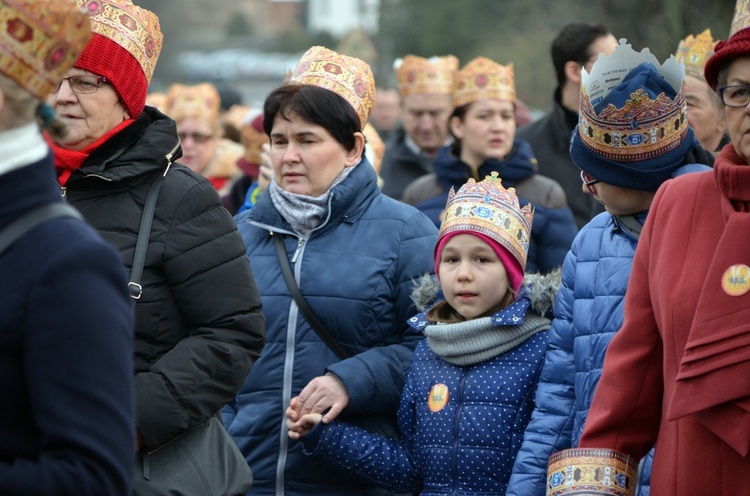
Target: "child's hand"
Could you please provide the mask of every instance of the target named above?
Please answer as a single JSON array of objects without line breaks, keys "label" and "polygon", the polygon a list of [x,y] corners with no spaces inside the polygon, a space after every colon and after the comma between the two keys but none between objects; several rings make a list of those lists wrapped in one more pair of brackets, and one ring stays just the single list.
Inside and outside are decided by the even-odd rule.
[{"label": "child's hand", "polygon": [[290,407],[287,409],[286,414],[287,419],[286,424],[289,431],[289,437],[293,439],[298,439],[311,431],[322,419],[322,415],[313,413],[307,414],[298,419],[298,414],[297,410],[298,406],[298,398],[296,397],[291,400]]}]

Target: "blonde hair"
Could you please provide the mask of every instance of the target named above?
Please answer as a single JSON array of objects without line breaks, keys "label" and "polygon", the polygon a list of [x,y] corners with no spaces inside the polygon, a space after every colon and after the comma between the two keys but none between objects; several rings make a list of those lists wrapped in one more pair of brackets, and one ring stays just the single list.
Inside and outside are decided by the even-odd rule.
[{"label": "blonde hair", "polygon": [[28,92],[28,91],[9,78],[4,75],[0,74],[0,88],[5,98],[4,108],[10,118],[8,124],[8,128],[17,128],[31,123],[36,121],[49,132],[50,135],[54,138],[62,137],[67,131],[67,125],[62,121],[48,108],[46,112],[42,111],[42,107],[46,105]]}]

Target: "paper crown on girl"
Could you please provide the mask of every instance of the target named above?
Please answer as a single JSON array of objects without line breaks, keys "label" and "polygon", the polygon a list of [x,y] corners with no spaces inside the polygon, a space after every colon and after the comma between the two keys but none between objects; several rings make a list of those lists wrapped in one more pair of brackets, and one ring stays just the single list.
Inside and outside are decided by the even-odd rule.
[{"label": "paper crown on girl", "polygon": [[368,119],[375,100],[375,84],[372,70],[367,63],[359,59],[339,54],[322,46],[312,46],[302,57],[293,72],[288,84],[310,85],[320,87],[336,93],[352,105],[359,118],[362,129]]},{"label": "paper crown on girl", "polygon": [[498,173],[493,171],[490,176],[477,183],[472,177],[456,193],[452,187],[447,200],[444,218],[438,235],[439,239],[452,232],[472,231],[480,233],[495,241],[508,250],[520,265],[521,269],[525,269],[533,219],[533,210],[530,203],[521,208],[514,188],[504,189]]},{"label": "paper crown on girl", "polygon": [[203,83],[193,86],[188,86],[180,84],[173,84],[169,89],[167,93],[164,112],[177,122],[187,117],[195,117],[207,120],[214,123],[218,121],[220,108],[220,97],[215,87],[209,83]]},{"label": "paper crown on girl", "polygon": [[408,55],[401,59],[395,59],[394,65],[399,91],[402,96],[406,96],[414,94],[444,94],[449,95],[453,93],[455,75],[458,70],[459,62],[455,56],[451,55],[439,57],[424,58],[414,55]]},{"label": "paper crown on girl", "polygon": [[471,103],[479,99],[495,99],[515,101],[516,97],[514,82],[514,69],[512,63],[504,66],[484,57],[477,57],[464,66],[455,76],[453,98],[453,106],[457,107]]},{"label": "paper crown on girl", "polygon": [[37,98],[44,99],[55,89],[63,76],[73,65],[90,39],[91,33],[89,19],[72,4],[55,0],[4,0],[0,9],[0,71]]},{"label": "paper crown on girl", "polygon": [[[623,38],[610,56],[600,55],[589,73],[582,69],[582,76],[578,134],[585,146],[601,157],[618,162],[636,162],[658,157],[680,146],[688,133],[688,129],[684,66],[671,56],[662,66],[646,47],[640,52],[635,52]],[[622,92],[620,85],[632,70],[644,63],[652,65],[658,73],[674,90],[675,95],[672,99],[663,92],[652,96],[641,87],[627,95],[622,95],[621,102],[603,104],[613,92]]]},{"label": "paper crown on girl", "polygon": [[736,4],[733,20],[730,28],[729,39],[726,41],[721,41],[716,44],[714,48],[715,52],[706,63],[705,70],[705,79],[712,88],[716,90],[718,75],[721,68],[733,59],[739,56],[744,56],[750,54],[750,28],[750,8],[750,0],[738,0]]},{"label": "paper crown on girl", "polygon": [[679,42],[675,56],[676,60],[684,63],[686,75],[705,81],[704,74],[704,67],[708,59],[713,55],[716,42],[713,40],[710,29],[706,29],[695,37],[691,34]]}]

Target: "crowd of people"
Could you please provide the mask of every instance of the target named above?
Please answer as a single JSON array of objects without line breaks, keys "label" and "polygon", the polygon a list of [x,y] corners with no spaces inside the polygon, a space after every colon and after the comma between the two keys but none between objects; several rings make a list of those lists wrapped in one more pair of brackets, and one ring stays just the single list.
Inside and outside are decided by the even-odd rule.
[{"label": "crowd of people", "polygon": [[15,495],[393,495],[534,496],[595,495],[660,496],[737,495],[750,479],[750,258],[745,237],[750,223],[750,0],[738,0],[728,39],[715,42],[709,30],[677,40],[675,54],[662,62],[595,21],[564,25],[550,47],[557,83],[549,111],[535,120],[516,93],[513,63],[477,56],[462,64],[456,56],[405,54],[393,64],[395,85],[379,84],[366,61],[320,46],[311,47],[259,108],[246,107],[238,96],[207,82],[177,82],[161,93],[149,89],[164,39],[157,15],[126,0],[5,0],[0,11],[0,151],[0,272],[10,288],[0,301],[0,390],[7,399],[0,428],[0,494]]}]

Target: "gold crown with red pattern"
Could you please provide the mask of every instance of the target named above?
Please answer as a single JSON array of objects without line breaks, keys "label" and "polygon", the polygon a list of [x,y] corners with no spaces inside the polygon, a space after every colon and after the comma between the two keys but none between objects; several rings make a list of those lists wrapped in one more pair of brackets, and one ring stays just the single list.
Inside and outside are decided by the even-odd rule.
[{"label": "gold crown with red pattern", "polygon": [[416,94],[445,94],[449,95],[453,93],[455,75],[458,70],[459,64],[457,57],[450,55],[438,57],[425,58],[413,55],[408,55],[401,59],[397,59],[394,64],[400,95],[405,96]]},{"label": "gold crown with red pattern", "polygon": [[716,42],[713,40],[710,29],[706,29],[697,36],[689,35],[679,43],[675,56],[676,60],[684,62],[686,75],[705,81],[704,72],[704,67],[707,60],[713,55]]},{"label": "gold crown with red pattern", "polygon": [[438,235],[438,239],[452,232],[459,231],[467,231],[478,232],[492,239],[508,250],[519,263],[521,268],[525,268],[533,218],[533,210],[530,203],[521,208],[514,188],[505,189],[497,172],[494,171],[482,181],[476,182],[472,177],[456,193],[452,187],[447,200],[444,218]]},{"label": "gold crown with red pattern", "polygon": [[55,89],[63,76],[73,65],[91,37],[90,19],[72,4],[51,0],[3,0],[0,10],[0,71],[37,98],[44,99]]},{"label": "gold crown with red pattern", "polygon": [[220,107],[220,97],[215,87],[209,83],[202,83],[194,86],[188,86],[180,84],[173,84],[168,90],[165,103],[165,113],[178,122],[187,117],[195,117],[208,120],[212,123],[218,122]]},{"label": "gold crown with red pattern", "polygon": [[737,0],[733,20],[730,28],[729,39],[738,32],[749,27],[750,27],[750,0]]},{"label": "gold crown with red pattern", "polygon": [[336,93],[351,104],[358,116],[362,128],[364,128],[375,100],[375,82],[371,68],[367,63],[357,58],[339,54],[322,46],[312,46],[302,57],[293,72],[289,80],[289,84],[308,85],[320,87]]},{"label": "gold crown with red pattern", "polygon": [[453,95],[453,106],[457,107],[471,103],[479,99],[507,100],[515,102],[516,96],[514,81],[514,69],[512,63],[504,66],[484,57],[476,57],[455,74],[455,83]]},{"label": "gold crown with red pattern", "polygon": [[141,67],[145,75],[147,82],[151,81],[162,46],[163,40],[158,17],[152,12],[134,5],[131,0],[75,0],[93,18],[92,27],[92,32],[100,35],[118,44],[133,56]]}]

